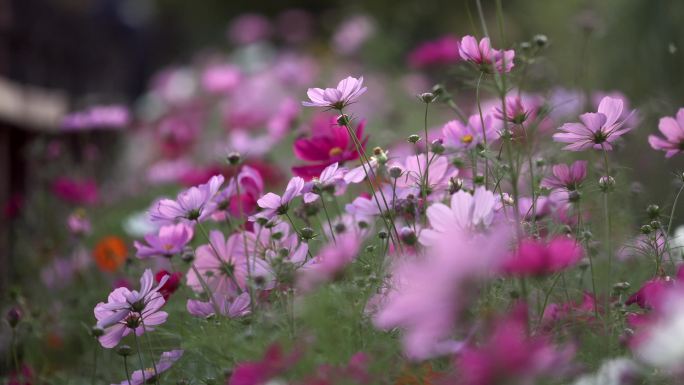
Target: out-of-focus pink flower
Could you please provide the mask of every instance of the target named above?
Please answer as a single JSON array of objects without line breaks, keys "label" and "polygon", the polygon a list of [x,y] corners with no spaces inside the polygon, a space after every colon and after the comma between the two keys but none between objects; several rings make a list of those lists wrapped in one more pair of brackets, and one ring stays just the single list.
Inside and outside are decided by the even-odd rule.
[{"label": "out-of-focus pink flower", "polygon": [[552,328],[555,324],[564,322],[586,324],[590,321],[595,321],[595,315],[597,311],[597,299],[590,293],[584,292],[580,303],[572,301],[564,303],[552,303],[548,305],[544,311],[542,318],[542,326],[546,329]]},{"label": "out-of-focus pink flower", "polygon": [[625,303],[625,305],[637,304],[640,307],[644,309],[650,309],[658,307],[667,291],[667,289],[673,286],[673,281],[668,278],[657,277],[644,283],[640,289],[629,297]]},{"label": "out-of-focus pink flower", "polygon": [[512,255],[504,265],[503,268],[506,273],[514,275],[526,275],[537,276],[551,274],[561,271],[579,262],[583,256],[583,252],[577,241],[566,237],[557,237],[546,243],[541,241],[530,239],[526,239],[521,241],[517,251]]},{"label": "out-of-focus pink flower", "polygon": [[146,269],[140,280],[140,291],[130,290],[124,287],[120,287],[111,292],[106,303],[101,302],[96,305],[94,311],[98,327],[104,329],[104,333],[99,339],[100,344],[106,348],[112,348],[118,344],[121,339],[133,331],[139,336],[146,332],[154,330],[153,326],[160,325],[166,321],[168,314],[160,309],[165,303],[164,297],[159,292],[170,276],[164,276],[158,285],[154,287],[154,278],[150,269]]},{"label": "out-of-focus pink flower", "polygon": [[72,212],[67,219],[67,225],[70,232],[74,235],[79,236],[86,235],[90,233],[92,229],[91,223],[89,219],[86,214],[85,210],[79,209]]},{"label": "out-of-focus pink flower", "polygon": [[8,380],[7,385],[32,385],[36,384],[32,368],[26,364],[22,364],[18,373],[14,368],[9,372],[9,376]]},{"label": "out-of-focus pink flower", "polygon": [[457,371],[453,379],[456,383],[464,385],[490,385],[514,383],[533,383],[542,376],[549,376],[556,379],[569,369],[576,350],[571,346],[556,348],[548,338],[541,336],[528,337],[527,328],[528,319],[526,305],[519,304],[504,318],[498,322],[486,342],[477,346],[467,346],[456,358]]},{"label": "out-of-focus pink flower", "polygon": [[580,160],[574,162],[569,166],[565,164],[557,164],[552,167],[552,176],[543,179],[541,183],[542,186],[552,189],[556,188],[559,189],[564,189],[568,191],[574,191],[578,189],[586,177],[587,169],[587,161]]},{"label": "out-of-focus pink flower", "polygon": [[202,75],[202,87],[206,92],[214,94],[222,94],[232,92],[239,83],[242,77],[240,69],[234,65],[226,63],[227,64],[213,64],[204,69]]},{"label": "out-of-focus pink flower", "polygon": [[655,135],[649,135],[648,141],[652,148],[656,150],[661,150],[666,152],[665,157],[669,158],[681,152],[684,147],[684,108],[680,108],[677,113],[675,118],[667,116],[660,119],[658,128],[665,138],[664,139]]},{"label": "out-of-focus pink flower", "polygon": [[242,216],[249,215],[255,212],[257,205],[257,199],[263,194],[264,186],[264,182],[259,171],[244,164],[236,178],[231,178],[227,187],[223,190],[216,194],[214,200],[217,206],[217,210],[212,217],[216,220],[224,220],[227,214],[238,218]]},{"label": "out-of-focus pink flower", "polygon": [[77,131],[95,129],[122,129],[129,125],[131,119],[129,111],[126,107],[118,105],[104,105],[102,106],[95,106],[83,111],[71,113],[63,118],[62,127],[63,131]]},{"label": "out-of-focus pink flower", "polygon": [[309,102],[305,101],[301,102],[303,106],[314,107],[324,107],[339,110],[341,110],[348,105],[355,102],[359,97],[367,91],[367,87],[363,87],[363,77],[357,78],[349,76],[339,82],[336,88],[328,88],[324,89],[318,88],[308,88],[307,95],[311,101]]},{"label": "out-of-focus pink flower", "polygon": [[8,219],[13,219],[19,216],[23,207],[24,203],[24,198],[22,194],[18,193],[14,193],[9,197],[8,201],[4,202],[3,211],[4,217]]},{"label": "out-of-focus pink flower", "polygon": [[193,236],[193,229],[189,224],[183,223],[167,225],[161,227],[157,234],[149,234],[145,235],[145,240],[147,244],[141,242],[135,241],[134,246],[137,251],[136,257],[143,259],[155,256],[162,256],[169,257],[181,253],[184,247],[189,243]]},{"label": "out-of-focus pink flower", "polygon": [[460,42],[455,36],[447,35],[436,40],[424,42],[409,53],[408,58],[409,65],[414,68],[423,68],[438,65],[446,65],[455,63],[461,60],[459,50]]},{"label": "out-of-focus pink flower", "polygon": [[432,160],[428,164],[425,154],[407,156],[404,160],[403,164],[398,161],[393,161],[389,163],[389,167],[397,167],[402,170],[402,174],[397,180],[397,187],[401,189],[406,189],[405,193],[409,193],[417,196],[421,196],[421,188],[425,181],[425,171],[427,168],[427,186],[429,194],[428,198],[435,199],[442,199],[441,195],[448,190],[448,182],[451,177],[457,176],[458,170],[452,167],[448,162],[447,157],[429,153],[428,158]]},{"label": "out-of-focus pink flower", "polygon": [[286,355],[283,352],[281,346],[274,344],[269,347],[260,361],[251,361],[238,363],[229,380],[226,385],[264,385],[271,379],[285,372],[298,361],[301,355],[299,350],[296,349],[292,352]]},{"label": "out-of-focus pink flower", "polygon": [[461,313],[475,296],[476,285],[497,270],[506,254],[510,236],[508,228],[493,229],[489,235],[475,237],[456,228],[452,228],[441,236],[422,258],[398,261],[392,272],[388,290],[378,302],[378,310],[373,319],[375,327],[386,330],[400,327],[403,331],[402,343],[404,352],[411,359],[420,360],[456,352],[463,348],[463,343],[452,339]]},{"label": "out-of-focus pink flower", "polygon": [[182,155],[190,150],[196,141],[201,129],[202,114],[197,108],[190,106],[189,107],[177,108],[166,114],[157,121],[155,127],[155,133],[164,156],[170,158],[174,158]]},{"label": "out-of-focus pink flower", "polygon": [[519,96],[508,96],[505,100],[505,106],[506,108],[505,115],[501,105],[494,108],[494,117],[499,120],[504,120],[514,124],[521,124],[525,122],[532,113],[532,111],[527,110]]},{"label": "out-of-focus pink flower", "polygon": [[473,232],[489,228],[494,218],[496,202],[494,194],[483,187],[478,187],[473,194],[461,190],[452,195],[451,200],[450,207],[440,203],[435,203],[428,207],[426,213],[431,228],[423,229],[420,235],[420,242],[425,245],[431,245],[442,240],[445,234],[453,231],[456,229],[468,232]]},{"label": "out-of-focus pink flower", "polygon": [[[308,179],[318,176],[324,168],[336,162],[341,165],[345,162],[357,159],[359,155],[356,150],[353,142],[345,128],[337,125],[336,117],[322,114],[314,117],[310,125],[312,136],[298,139],[293,143],[293,150],[296,157],[302,160],[316,163],[307,165],[294,166],[291,171],[296,175]],[[355,130],[355,134],[363,149],[369,137],[363,137],[365,121],[361,120]]]},{"label": "out-of-focus pink flower", "polygon": [[152,208],[149,213],[151,220],[164,223],[171,223],[201,221],[210,216],[215,211],[215,204],[212,200],[225,180],[222,175],[215,175],[206,183],[198,186],[192,187],[178,194],[176,200],[166,199],[159,200]]},{"label": "out-of-focus pink flower", "polygon": [[[230,300],[228,296],[220,295],[214,295],[214,301],[218,305],[221,315],[230,318],[237,318],[245,316],[251,313],[250,306],[250,297],[248,292],[244,292],[231,300]],[[211,301],[188,300],[186,306],[187,309],[190,314],[196,317],[208,318],[215,315],[215,308],[213,302]]]},{"label": "out-of-focus pink flower", "polygon": [[276,194],[269,192],[258,200],[257,203],[263,210],[255,215],[255,216],[270,219],[276,215],[281,215],[287,212],[289,203],[295,198],[300,195],[305,183],[303,179],[299,177],[293,177],[289,182],[282,197]]},{"label": "out-of-focus pink flower", "polygon": [[180,287],[182,274],[181,272],[170,273],[164,269],[158,271],[155,275],[155,281],[160,285],[165,278],[165,284],[164,282],[158,291],[163,297],[165,301]]},{"label": "out-of-focus pink flower", "polygon": [[564,149],[571,151],[582,151],[587,149],[612,150],[613,145],[618,138],[633,128],[624,126],[625,120],[618,121],[622,114],[623,110],[623,100],[608,97],[604,97],[599,105],[597,113],[585,113],[580,116],[581,123],[566,123],[558,129],[565,132],[553,134],[553,139],[558,142],[569,143]]},{"label": "out-of-focus pink flower", "polygon": [[99,193],[97,185],[95,181],[91,179],[78,180],[67,177],[57,177],[52,183],[52,191],[55,196],[69,203],[80,205],[91,205],[97,203],[99,199]]},{"label": "out-of-focus pink flower", "polygon": [[231,42],[240,45],[254,43],[267,38],[271,35],[272,27],[268,19],[260,14],[247,13],[239,16],[233,20],[231,22],[228,29],[228,36]]},{"label": "out-of-focus pink flower", "polygon": [[354,233],[350,232],[337,236],[336,241],[325,246],[314,258],[309,261],[300,269],[297,284],[303,291],[308,291],[320,284],[334,279],[350,263],[358,256],[362,240]]},{"label": "out-of-focus pink flower", "polygon": [[160,375],[168,370],[173,366],[173,364],[181,358],[184,352],[183,350],[174,350],[162,353],[160,360],[155,364],[153,368],[147,368],[134,371],[130,374],[130,383],[128,379],[121,382],[119,385],[142,385],[152,383],[159,379],[154,376]]},{"label": "out-of-focus pink flower", "polygon": [[512,50],[507,50],[503,51],[494,49],[491,46],[490,40],[486,37],[480,40],[479,45],[475,37],[467,35],[463,37],[460,42],[459,51],[461,58],[466,61],[473,63],[479,67],[481,71],[491,73],[495,70],[499,72],[510,72],[514,65],[515,52]]},{"label": "out-of-focus pink flower", "polygon": [[[480,120],[480,114],[469,116],[469,118],[466,126],[460,120],[453,120],[446,123],[442,129],[442,134],[444,138],[444,144],[448,147],[459,149],[464,149],[469,150],[474,148],[479,144],[484,143],[484,135],[486,135],[487,142],[491,143],[500,137],[494,123],[493,118],[489,115],[485,115]],[[484,121],[484,131],[482,124]]]},{"label": "out-of-focus pink flower", "polygon": [[204,289],[200,279],[195,273],[195,269],[199,272],[211,291],[212,295],[233,295],[243,290],[247,281],[248,264],[245,252],[244,238],[238,233],[231,234],[227,240],[220,231],[214,230],[209,233],[209,243],[197,248],[194,263],[194,269],[189,270],[186,277],[187,285],[199,293]]},{"label": "out-of-focus pink flower", "polygon": [[369,358],[367,354],[362,352],[358,352],[351,357],[346,365],[342,367],[338,367],[328,364],[324,364],[319,366],[315,375],[305,380],[301,385],[331,385],[336,384],[338,379],[345,379],[352,380],[352,383],[358,385],[370,383],[371,377],[368,371],[368,366]]},{"label": "out-of-focus pink flower", "polygon": [[279,36],[288,43],[295,44],[307,41],[312,35],[314,20],[312,15],[307,11],[300,9],[288,9],[279,14],[276,21]]},{"label": "out-of-focus pink flower", "polygon": [[376,23],[372,18],[366,15],[360,14],[351,17],[347,19],[338,27],[333,36],[332,43],[335,51],[343,55],[349,55],[358,51],[368,39],[374,35],[376,30]]}]

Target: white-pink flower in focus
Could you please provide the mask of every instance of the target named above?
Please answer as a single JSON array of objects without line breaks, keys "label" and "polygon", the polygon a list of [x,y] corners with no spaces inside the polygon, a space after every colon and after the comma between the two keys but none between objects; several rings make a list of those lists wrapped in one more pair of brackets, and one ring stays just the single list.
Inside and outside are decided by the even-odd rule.
[{"label": "white-pink flower in focus", "polygon": [[324,89],[318,88],[309,88],[307,94],[312,102],[303,101],[301,105],[311,107],[324,107],[339,110],[356,101],[358,97],[367,91],[367,87],[363,87],[363,77],[357,78],[349,76],[339,82],[336,88],[328,88]]}]

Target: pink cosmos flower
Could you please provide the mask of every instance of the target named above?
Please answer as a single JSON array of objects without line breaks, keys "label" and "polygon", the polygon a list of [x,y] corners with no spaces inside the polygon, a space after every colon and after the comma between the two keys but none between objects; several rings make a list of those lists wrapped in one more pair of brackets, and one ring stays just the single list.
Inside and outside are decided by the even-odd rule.
[{"label": "pink cosmos flower", "polygon": [[587,324],[595,320],[596,309],[600,311],[597,307],[597,299],[590,293],[584,292],[580,302],[571,301],[564,303],[552,303],[548,305],[544,311],[542,318],[542,327],[547,331],[557,324],[564,325],[570,323],[576,323]]},{"label": "pink cosmos flower", "polygon": [[136,256],[141,259],[144,259],[155,256],[162,256],[169,257],[181,253],[184,247],[189,243],[193,236],[193,228],[189,225],[185,223],[177,223],[179,224],[166,225],[161,227],[157,234],[147,234],[145,237],[146,244],[137,241],[133,242],[137,252]]},{"label": "pink cosmos flower", "polygon": [[580,115],[581,123],[566,123],[558,129],[565,132],[553,134],[553,139],[558,142],[569,143],[564,149],[571,151],[582,151],[591,148],[601,150],[612,150],[614,142],[620,137],[632,129],[632,127],[624,127],[625,120],[618,121],[623,111],[623,100],[608,97],[604,97],[599,105],[597,113],[587,113]]},{"label": "pink cosmos flower", "polygon": [[491,225],[494,218],[496,202],[496,198],[492,192],[487,190],[483,187],[478,187],[475,191],[473,195],[462,190],[452,195],[451,200],[450,207],[440,203],[435,203],[428,207],[426,212],[431,228],[423,230],[420,235],[420,242],[425,245],[431,245],[442,240],[445,234],[451,232],[455,229],[469,232],[487,229]]},{"label": "pink cosmos flower", "polygon": [[421,196],[421,187],[424,181],[424,174],[426,169],[428,173],[427,180],[427,184],[429,196],[434,199],[441,199],[440,193],[445,193],[448,188],[448,182],[450,178],[458,175],[458,170],[452,167],[448,162],[447,157],[429,153],[428,158],[433,159],[426,168],[427,160],[424,154],[418,156],[414,155],[407,156],[404,160],[403,164],[397,161],[390,162],[389,167],[397,167],[401,169],[402,173],[401,177],[397,179],[397,187],[400,189],[405,189],[404,195],[410,193],[416,196]]},{"label": "pink cosmos flower", "polygon": [[665,137],[664,139],[655,135],[649,135],[648,141],[652,148],[656,150],[662,150],[666,152],[665,157],[669,158],[681,152],[684,147],[684,108],[680,108],[676,115],[676,119],[672,117],[664,117],[660,119],[658,127],[660,131]]},{"label": "pink cosmos flower", "polygon": [[[442,129],[442,134],[444,138],[444,144],[448,147],[459,149],[464,149],[469,150],[474,148],[479,144],[484,143],[484,134],[489,143],[499,138],[498,130],[495,128],[493,118],[489,115],[484,115],[482,121],[479,114],[469,116],[467,126],[458,120],[452,120],[445,124]],[[484,131],[482,123],[484,121]]]},{"label": "pink cosmos flower", "polygon": [[524,384],[533,384],[539,377],[546,376],[557,378],[568,370],[576,350],[571,346],[560,348],[555,347],[548,337],[542,336],[529,337],[527,331],[527,313],[526,305],[520,304],[513,309],[511,313],[497,323],[487,341],[477,346],[467,346],[456,358],[456,364],[457,370],[452,379],[456,383],[464,385],[490,385],[515,383]]},{"label": "pink cosmos flower", "polygon": [[204,90],[209,93],[216,94],[221,94],[231,92],[239,83],[242,76],[240,69],[234,65],[226,63],[227,64],[213,64],[204,69],[201,80]]},{"label": "pink cosmos flower", "polygon": [[[198,247],[195,254],[194,267],[199,272],[213,294],[233,295],[245,288],[248,270],[247,259],[245,255],[244,240],[240,233],[234,233],[226,239],[221,231],[214,230],[209,233],[209,243]],[[193,268],[186,274],[187,285],[197,292],[203,291],[202,283],[195,273]]]},{"label": "pink cosmos flower", "polygon": [[228,214],[234,217],[249,215],[255,212],[257,205],[257,199],[263,194],[264,186],[264,181],[259,171],[244,164],[236,178],[231,178],[226,188],[215,195],[214,199],[217,209],[212,218],[216,220],[224,220]]},{"label": "pink cosmos flower", "polygon": [[[230,318],[237,318],[245,316],[251,313],[250,306],[250,297],[248,292],[244,292],[231,300],[227,296],[219,295],[215,295],[214,300],[218,305],[221,315]],[[188,312],[193,316],[205,318],[209,318],[215,315],[215,309],[212,301],[190,300],[187,301],[186,307]]]},{"label": "pink cosmos flower", "polygon": [[216,205],[212,200],[225,180],[222,175],[215,175],[206,183],[198,186],[192,187],[178,194],[176,200],[166,199],[159,200],[149,212],[150,219],[157,222],[170,223],[202,221],[208,217],[214,212]]},{"label": "pink cosmos flower", "polygon": [[86,110],[72,113],[65,116],[62,122],[62,129],[65,131],[77,131],[93,129],[120,129],[124,128],[129,124],[131,119],[129,111],[126,107],[118,105],[105,105],[101,106],[95,106],[91,107]]},{"label": "pink cosmos flower", "polygon": [[272,34],[272,27],[270,21],[263,15],[252,13],[245,13],[232,20],[231,21],[227,32],[230,40],[235,44],[239,44],[240,45],[254,43],[267,38]]},{"label": "pink cosmos flower", "polygon": [[285,372],[298,361],[301,355],[299,350],[295,350],[285,356],[280,345],[274,344],[269,347],[260,361],[254,361],[238,363],[229,380],[226,385],[264,385],[271,379]]},{"label": "pink cosmos flower", "polygon": [[[324,168],[335,162],[342,164],[347,161],[356,160],[359,156],[352,140],[349,136],[345,127],[338,126],[336,117],[322,114],[314,117],[310,125],[311,137],[299,138],[293,144],[293,150],[296,157],[307,162],[316,162],[312,164],[292,167],[292,172],[298,176],[309,179],[319,175]],[[361,120],[355,130],[355,135],[364,150],[368,137],[363,137],[365,121]]]},{"label": "pink cosmos flower", "polygon": [[84,210],[76,210],[68,217],[67,221],[67,225],[71,233],[76,236],[86,235],[90,233],[92,229],[91,223]]},{"label": "pink cosmos flower", "polygon": [[552,189],[564,189],[568,191],[574,191],[578,189],[586,177],[587,171],[587,161],[580,160],[574,162],[569,166],[565,164],[557,164],[552,167],[552,173],[553,175],[543,179],[541,183],[542,186]]},{"label": "pink cosmos flower", "polygon": [[575,264],[580,261],[583,255],[582,249],[575,240],[565,237],[557,237],[546,243],[531,239],[521,241],[517,251],[503,266],[504,271],[513,275],[529,275],[536,276],[552,274],[563,270]]},{"label": "pink cosmos flower", "polygon": [[311,203],[318,200],[320,195],[323,191],[327,191],[339,195],[343,194],[346,187],[346,183],[344,179],[347,169],[345,168],[340,168],[337,162],[327,167],[321,172],[320,176],[314,179],[306,184],[303,191],[305,191],[303,198],[305,203]]},{"label": "pink cosmos flower", "polygon": [[468,306],[469,300],[476,297],[474,291],[479,283],[497,269],[507,251],[509,236],[509,229],[501,228],[493,229],[489,235],[474,237],[455,228],[451,228],[440,236],[422,258],[400,261],[392,268],[391,279],[386,293],[377,302],[378,311],[373,318],[374,326],[384,330],[399,328],[403,330],[402,344],[404,352],[410,359],[419,360],[459,351],[464,343],[452,340],[461,312]]},{"label": "pink cosmos flower", "polygon": [[492,66],[499,72],[510,72],[514,65],[515,52],[511,50],[500,51],[492,48],[489,38],[484,38],[478,43],[474,37],[468,35],[461,39],[459,50],[460,55],[463,60],[476,64],[481,70],[490,73],[494,72]]},{"label": "pink cosmos flower", "polygon": [[352,54],[358,51],[364,44],[364,43],[374,35],[377,29],[375,20],[369,16],[364,14],[358,14],[347,18],[338,26],[332,38],[332,45],[337,53],[344,55]]},{"label": "pink cosmos flower", "polygon": [[287,213],[289,203],[295,198],[300,195],[305,183],[303,179],[299,177],[293,177],[289,182],[282,197],[276,194],[269,192],[258,200],[256,204],[264,210],[256,214],[256,217],[270,219],[277,215],[281,215]]},{"label": "pink cosmos flower", "polygon": [[121,382],[119,385],[141,385],[153,383],[155,382],[155,376],[167,371],[173,366],[173,364],[181,358],[184,352],[183,350],[174,350],[162,353],[160,360],[156,363],[154,368],[147,368],[135,371],[130,374],[130,383],[128,379]]},{"label": "pink cosmos flower", "polygon": [[438,65],[454,64],[462,59],[459,53],[460,42],[456,37],[448,35],[435,40],[424,42],[409,53],[408,57],[408,61],[411,67],[416,68],[423,68]]},{"label": "pink cosmos flower", "polygon": [[339,82],[336,88],[328,88],[324,89],[318,88],[309,88],[307,94],[312,102],[303,101],[301,105],[311,107],[325,107],[338,110],[341,110],[348,105],[355,102],[361,95],[367,91],[367,87],[363,87],[363,76],[358,79],[350,76]]},{"label": "pink cosmos flower", "polygon": [[640,289],[629,297],[625,303],[628,306],[632,304],[636,304],[643,309],[651,309],[659,307],[668,288],[672,287],[674,282],[668,277],[665,278],[661,277],[657,277],[645,282]]},{"label": "pink cosmos flower", "polygon": [[152,331],[154,326],[164,323],[169,315],[165,312],[160,310],[165,303],[164,297],[159,291],[168,280],[168,276],[164,277],[156,287],[154,287],[154,277],[150,269],[146,269],[140,280],[140,291],[132,290],[124,287],[120,287],[111,292],[106,303],[101,302],[96,305],[94,312],[97,322],[97,327],[104,329],[104,333],[99,339],[100,344],[106,348],[112,348],[118,344],[121,339],[133,331],[139,336],[146,332]]},{"label": "pink cosmos flower", "polygon": [[505,105],[506,109],[505,114],[501,106],[499,105],[494,108],[494,117],[499,120],[504,120],[514,124],[523,124],[533,112],[531,110],[527,110],[523,103],[522,99],[518,96],[508,96],[505,100]]},{"label": "pink cosmos flower", "polygon": [[302,290],[308,291],[320,284],[334,279],[340,273],[358,256],[362,240],[356,233],[351,232],[338,235],[336,242],[327,245],[319,251],[318,255],[302,266],[299,272],[297,283]]}]

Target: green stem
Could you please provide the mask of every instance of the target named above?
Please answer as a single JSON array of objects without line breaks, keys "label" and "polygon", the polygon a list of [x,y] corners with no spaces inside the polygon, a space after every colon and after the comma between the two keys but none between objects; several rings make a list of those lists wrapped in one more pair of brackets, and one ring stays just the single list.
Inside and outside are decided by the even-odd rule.
[{"label": "green stem", "polygon": [[543,320],[543,316],[548,303],[549,298],[555,287],[558,281],[561,276],[561,273],[558,273],[552,282],[552,284],[550,288],[546,293],[544,299],[539,315],[538,324],[540,324]]},{"label": "green stem", "polygon": [[429,180],[428,176],[429,172],[429,151],[428,130],[427,123],[429,103],[425,103],[424,124],[425,146],[425,158],[426,162],[425,166],[424,179],[423,187],[421,189],[423,192],[423,200],[426,205],[427,203],[427,194],[429,186]]},{"label": "green stem", "polygon": [[98,347],[97,342],[94,346],[93,355],[93,369],[91,381],[93,385],[94,384],[96,383],[97,370],[97,366],[98,360],[97,361],[98,353]]},{"label": "green stem", "polygon": [[664,235],[665,237],[664,244],[665,248],[668,252],[669,259],[673,270],[673,274],[676,270],[676,268],[669,245],[669,240],[671,228],[673,222],[674,216],[679,198],[681,194],[684,189],[684,182],[679,189],[675,197],[669,218],[667,229]]},{"label": "green stem", "polygon": [[147,382],[145,375],[145,366],[142,357],[139,339],[135,331],[135,329],[133,329],[133,334],[136,346],[137,352],[138,357],[141,370],[141,372],[143,379],[143,383]]},{"label": "green stem", "polygon": [[[251,265],[249,253],[248,248],[248,243],[247,238],[246,231],[244,227],[244,222],[242,222],[244,214],[243,209],[243,203],[240,194],[240,189],[239,182],[238,178],[239,172],[236,167],[234,179],[236,188],[236,192],[237,198],[239,202],[239,208],[240,224],[237,229],[242,233],[244,252],[246,261],[247,269],[247,288],[250,299],[250,310],[253,315],[255,313],[255,309],[254,292],[251,281],[252,279]],[[255,243],[255,254],[256,252],[256,241]],[[256,258],[256,255],[253,257]]]},{"label": "green stem", "polygon": [[[125,356],[121,357],[123,358],[124,366],[127,380],[129,385],[133,384],[132,383],[130,377],[127,361],[127,357]],[[94,378],[93,380],[93,385],[94,383]]]},{"label": "green stem", "polygon": [[151,342],[145,327],[144,320],[141,313],[141,324],[143,328],[143,333],[145,337],[144,337],[148,346],[148,350],[150,354],[153,358],[152,359],[152,364],[155,375],[155,381],[157,385],[159,384],[159,377],[157,369],[155,360],[154,359],[154,353],[152,349]]},{"label": "green stem", "polygon": [[[481,106],[480,95],[480,87],[484,74],[481,70],[477,83],[476,90],[476,100],[481,126],[483,138],[483,143],[485,151],[488,149],[487,143],[487,139],[486,132],[482,110]],[[489,157],[485,156],[485,187],[488,187],[489,171],[489,165],[488,158]]]},{"label": "green stem", "polygon": [[322,207],[324,211],[324,214],[326,218],[332,238],[335,244],[336,244],[336,239],[335,234],[326,206],[325,202],[325,198],[323,194],[320,194],[320,199],[322,203]]}]

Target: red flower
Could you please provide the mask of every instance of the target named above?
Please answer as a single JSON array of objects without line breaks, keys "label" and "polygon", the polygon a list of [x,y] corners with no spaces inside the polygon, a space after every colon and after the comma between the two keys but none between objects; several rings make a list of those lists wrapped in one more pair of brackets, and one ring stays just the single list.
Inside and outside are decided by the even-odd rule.
[{"label": "red flower", "polygon": [[[342,164],[346,161],[357,159],[359,157],[354,144],[348,134],[347,130],[342,126],[337,125],[336,117],[329,115],[318,115],[312,120],[310,128],[313,135],[310,137],[296,139],[293,145],[293,150],[296,157],[302,160],[316,163],[306,165],[296,166],[292,168],[293,173],[298,176],[308,179],[319,176],[322,170],[326,167],[336,162]],[[357,126],[355,132],[357,138],[364,149],[368,138],[363,138],[363,133],[365,125],[365,121],[361,121]]]},{"label": "red flower", "polygon": [[155,278],[156,283],[160,283],[163,277],[167,275],[170,277],[165,283],[159,290],[159,293],[161,293],[165,301],[179,288],[181,281],[182,274],[180,272],[170,273],[167,271],[162,269],[156,273]]},{"label": "red flower", "polygon": [[284,355],[280,346],[276,344],[272,344],[267,350],[262,360],[258,361],[244,362],[237,365],[233,374],[228,382],[228,385],[260,385],[277,376],[284,372],[297,362],[300,356],[300,352],[296,350],[286,355]]}]

